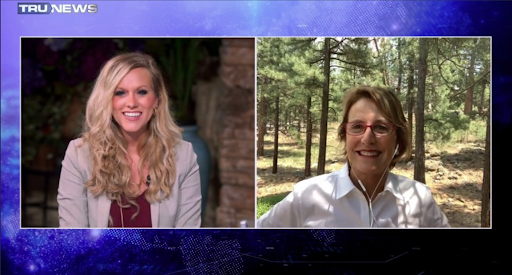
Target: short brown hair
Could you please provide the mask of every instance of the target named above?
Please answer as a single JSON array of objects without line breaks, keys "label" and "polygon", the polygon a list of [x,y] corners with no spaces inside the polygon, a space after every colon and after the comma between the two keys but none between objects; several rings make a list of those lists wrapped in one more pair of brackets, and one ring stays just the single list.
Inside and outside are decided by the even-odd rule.
[{"label": "short brown hair", "polygon": [[377,107],[388,121],[396,125],[397,142],[399,146],[398,153],[393,159],[389,168],[393,168],[400,160],[409,158],[411,154],[412,146],[409,136],[409,129],[407,121],[404,114],[402,106],[398,98],[391,89],[379,87],[362,86],[358,86],[347,90],[343,104],[343,109],[342,120],[338,130],[338,138],[343,144],[342,154],[345,158],[347,154],[346,147],[346,133],[343,125],[348,122],[348,115],[351,108],[356,102],[362,98],[370,99]]}]

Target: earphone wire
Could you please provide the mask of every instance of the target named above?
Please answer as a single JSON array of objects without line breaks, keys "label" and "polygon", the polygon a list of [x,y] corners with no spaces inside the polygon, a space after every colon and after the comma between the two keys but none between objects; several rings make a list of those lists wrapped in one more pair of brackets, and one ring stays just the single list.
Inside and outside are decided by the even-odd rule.
[{"label": "earphone wire", "polygon": [[375,220],[375,224],[377,225],[378,228],[378,223],[374,215],[373,211],[372,202],[371,203],[372,199],[369,195],[364,186],[360,180],[357,176],[355,172],[356,171],[353,171],[354,175],[358,181],[358,182],[365,194],[368,199],[369,208],[371,217],[370,220],[370,227],[373,227],[373,223]]},{"label": "earphone wire", "polygon": [[[374,198],[375,193],[379,186],[382,181],[383,176],[387,173],[385,172],[389,172],[389,166],[392,162],[394,158],[394,156],[397,154],[399,147],[398,143],[392,158],[388,165],[387,171],[385,170],[383,174],[382,174],[376,187],[373,191],[372,194],[370,201]],[[354,174],[355,176],[355,173]],[[356,177],[357,179],[357,176]]]},{"label": "earphone wire", "polygon": [[[393,160],[394,157],[398,151],[399,146],[398,143],[393,156],[393,157],[388,165],[388,170],[385,170],[381,176],[377,185],[373,191],[371,198],[369,195],[366,190],[366,189],[360,180],[357,176],[354,170],[350,169],[353,171],[354,175],[358,181],[359,184],[366,195],[368,199],[369,208],[371,216],[370,225],[370,227],[373,227],[373,224],[374,220],[378,228],[378,223],[373,213],[372,202],[373,196],[374,198],[375,193],[379,186],[382,181],[383,176],[388,172],[389,172],[389,166]],[[350,161],[349,164],[350,166]]]}]

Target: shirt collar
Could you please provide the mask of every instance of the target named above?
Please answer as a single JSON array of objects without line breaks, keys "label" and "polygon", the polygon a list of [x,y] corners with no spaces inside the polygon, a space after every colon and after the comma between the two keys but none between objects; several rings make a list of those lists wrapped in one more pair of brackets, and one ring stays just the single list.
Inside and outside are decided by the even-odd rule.
[{"label": "shirt collar", "polygon": [[[342,169],[337,172],[339,174],[337,184],[337,190],[334,195],[336,200],[346,195],[354,189],[356,189],[355,185],[354,185],[349,176],[349,165],[347,164],[342,167]],[[400,191],[400,180],[397,175],[393,174],[394,173],[389,172],[385,184],[384,191],[387,191],[394,195],[397,199],[404,200],[402,193]]]},{"label": "shirt collar", "polygon": [[355,187],[351,180],[349,176],[348,169],[348,164],[341,167],[343,168],[336,173],[340,173],[339,174],[336,186],[335,199],[338,199],[344,196],[354,189],[355,189]]},{"label": "shirt collar", "polygon": [[392,194],[398,199],[403,200],[405,200],[403,195],[401,191],[400,185],[401,181],[398,176],[391,172],[389,172],[386,181],[384,191],[388,191]]}]

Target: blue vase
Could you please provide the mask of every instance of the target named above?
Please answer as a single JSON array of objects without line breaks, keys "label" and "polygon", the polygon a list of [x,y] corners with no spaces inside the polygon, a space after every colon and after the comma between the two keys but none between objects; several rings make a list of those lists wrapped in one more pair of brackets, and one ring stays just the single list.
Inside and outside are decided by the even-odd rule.
[{"label": "blue vase", "polygon": [[196,152],[200,175],[202,200],[201,207],[201,215],[203,219],[206,209],[208,194],[209,185],[210,165],[210,154],[208,146],[204,140],[198,135],[198,131],[199,127],[195,125],[191,125],[189,126],[180,126],[183,130],[182,135],[184,140],[189,142],[192,144],[195,154]]}]

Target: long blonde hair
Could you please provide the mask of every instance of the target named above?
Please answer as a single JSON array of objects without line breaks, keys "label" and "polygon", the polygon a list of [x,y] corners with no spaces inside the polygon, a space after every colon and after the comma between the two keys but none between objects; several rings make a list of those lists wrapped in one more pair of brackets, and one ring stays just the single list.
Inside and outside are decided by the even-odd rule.
[{"label": "long blonde hair", "polygon": [[152,84],[159,103],[154,115],[148,123],[148,131],[139,139],[138,150],[140,156],[138,167],[141,183],[146,181],[142,172],[143,167],[147,164],[151,182],[145,194],[146,199],[150,202],[160,201],[169,196],[176,177],[176,157],[174,148],[182,138],[180,129],[174,121],[169,110],[169,101],[162,75],[155,61],[151,56],[141,53],[126,53],[115,56],[105,63],[99,74],[87,103],[84,125],[82,135],[82,144],[88,143],[92,159],[92,175],[86,185],[94,196],[105,193],[109,199],[121,202],[121,197],[125,197],[129,202],[139,208],[133,199],[138,195],[130,187],[130,164],[127,158],[127,144],[119,128],[112,115],[112,101],[116,87],[128,72],[136,68],[145,68],[150,72],[152,79]]}]

